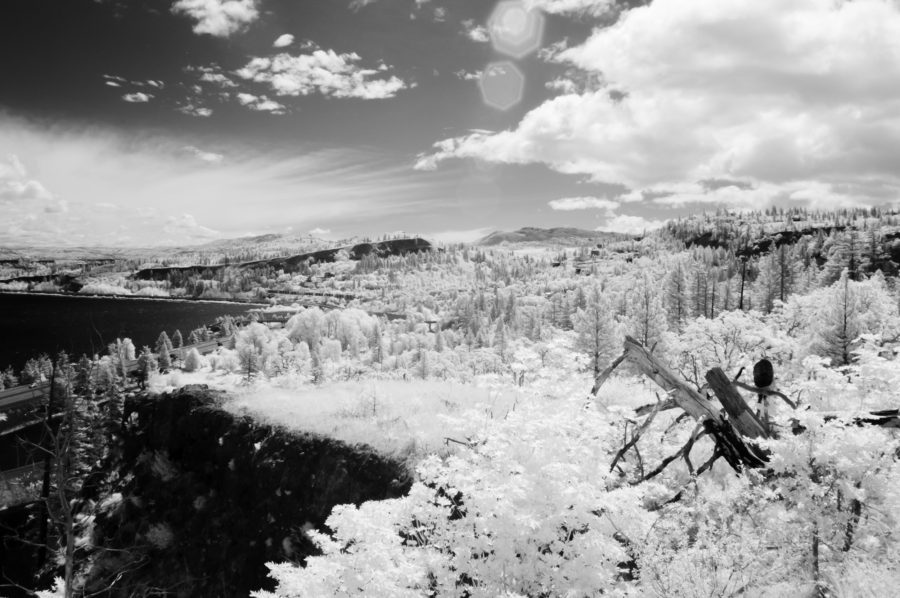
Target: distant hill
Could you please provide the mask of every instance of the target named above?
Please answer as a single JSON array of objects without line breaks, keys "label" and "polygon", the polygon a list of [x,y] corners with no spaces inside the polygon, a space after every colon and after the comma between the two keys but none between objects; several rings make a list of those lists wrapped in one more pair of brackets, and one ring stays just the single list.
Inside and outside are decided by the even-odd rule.
[{"label": "distant hill", "polygon": [[477,244],[484,246],[492,246],[504,243],[510,244],[517,243],[549,243],[567,245],[582,245],[586,242],[595,241],[622,240],[628,235],[566,227],[546,228],[526,227],[510,232],[496,231],[481,239]]},{"label": "distant hill", "polygon": [[323,263],[335,261],[340,251],[345,249],[350,260],[359,260],[366,256],[372,255],[377,257],[398,256],[432,250],[432,246],[428,241],[415,237],[404,239],[394,239],[372,243],[366,242],[348,246],[338,247],[284,257],[271,258],[230,264],[153,267],[141,269],[133,274],[133,278],[140,280],[165,280],[176,272],[186,275],[199,275],[206,272],[214,272],[228,268],[248,270],[269,268],[286,272],[296,272],[304,263]]}]

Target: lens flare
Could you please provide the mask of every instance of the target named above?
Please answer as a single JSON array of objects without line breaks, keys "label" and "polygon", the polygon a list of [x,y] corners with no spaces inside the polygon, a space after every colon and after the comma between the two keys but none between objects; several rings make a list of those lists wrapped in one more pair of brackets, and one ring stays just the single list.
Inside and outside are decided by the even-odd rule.
[{"label": "lens flare", "polygon": [[529,9],[522,0],[503,0],[497,4],[488,21],[488,29],[493,46],[497,51],[517,59],[521,58],[537,50],[541,44],[545,22],[544,16],[540,10]]},{"label": "lens flare", "polygon": [[485,68],[479,81],[479,86],[485,103],[494,108],[505,111],[522,101],[525,78],[521,71],[512,63],[508,61],[490,63]]}]

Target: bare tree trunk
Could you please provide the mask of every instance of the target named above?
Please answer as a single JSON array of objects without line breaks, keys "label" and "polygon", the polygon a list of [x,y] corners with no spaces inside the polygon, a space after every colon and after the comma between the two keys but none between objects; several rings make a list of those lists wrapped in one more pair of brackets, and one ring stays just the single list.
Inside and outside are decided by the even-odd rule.
[{"label": "bare tree trunk", "polygon": [[50,491],[52,446],[55,435],[53,418],[54,412],[54,384],[56,369],[55,360],[52,364],[47,406],[45,413],[45,428],[46,440],[42,441],[41,445],[44,451],[44,468],[42,481],[40,525],[39,536],[39,547],[37,559],[37,570],[42,569],[47,560],[47,544],[49,532],[49,510],[48,503]]}]

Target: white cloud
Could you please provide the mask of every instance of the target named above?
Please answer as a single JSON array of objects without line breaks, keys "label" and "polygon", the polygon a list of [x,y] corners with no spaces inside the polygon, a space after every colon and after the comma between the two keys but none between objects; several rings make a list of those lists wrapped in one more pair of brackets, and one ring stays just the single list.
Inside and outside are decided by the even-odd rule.
[{"label": "white cloud", "polygon": [[4,160],[0,158],[0,202],[11,200],[52,200],[53,196],[42,183],[29,177],[25,167],[17,155],[10,155]]},{"label": "white cloud", "polygon": [[286,114],[286,107],[278,102],[271,100],[265,96],[257,96],[247,93],[238,93],[236,97],[241,105],[245,106],[252,110],[257,111],[269,112],[273,114],[281,115]]},{"label": "white cloud", "polygon": [[225,75],[219,72],[208,71],[203,73],[200,78],[200,81],[211,83],[223,88],[232,88],[237,87],[237,84]]},{"label": "white cloud", "polygon": [[177,237],[182,237],[191,240],[204,240],[218,237],[222,234],[210,228],[200,225],[196,220],[193,215],[185,213],[178,217],[170,217],[163,228],[164,233]]},{"label": "white cloud", "polygon": [[150,101],[154,96],[151,94],[140,92],[136,92],[122,95],[122,99],[127,102],[134,103],[145,103]]},{"label": "white cloud", "polygon": [[619,202],[607,199],[592,197],[570,197],[550,201],[548,204],[553,210],[568,211],[595,209],[611,211],[619,207]]},{"label": "white cloud", "polygon": [[482,71],[468,72],[464,70],[460,70],[453,73],[458,79],[467,81],[472,80],[480,80],[482,76],[483,72]]},{"label": "white cloud", "polygon": [[[431,153],[418,156],[417,168],[428,169],[449,158],[470,158],[510,164],[542,163],[557,171],[626,186],[635,191],[684,188],[710,178],[752,182],[752,189],[719,190],[702,188],[672,195],[672,201],[712,202],[728,194],[731,204],[767,194],[811,201],[817,193],[827,196],[829,202],[850,201],[849,187],[864,194],[876,189],[882,195],[862,197],[869,202],[882,201],[888,190],[900,196],[900,174],[895,165],[900,146],[900,3],[884,0],[659,0],[623,13],[615,25],[596,29],[586,43],[558,51],[553,58],[597,78],[597,83],[583,87],[570,76],[552,85],[564,93],[531,110],[513,129],[494,134],[476,134],[438,142]],[[544,0],[536,3],[549,12],[576,12],[586,7],[592,15],[610,3]]]},{"label": "white cloud", "polygon": [[331,233],[331,229],[326,229],[319,227],[309,230],[309,234],[314,236],[318,236],[327,235]]},{"label": "white cloud", "polygon": [[45,213],[64,213],[69,211],[69,206],[67,201],[63,199],[55,199],[43,208]]},{"label": "white cloud", "polygon": [[616,9],[616,0],[525,0],[525,4],[532,9],[537,8],[552,14],[585,15],[598,16],[606,14]]},{"label": "white cloud", "polygon": [[349,6],[352,11],[357,11],[366,6],[375,2],[377,0],[352,0]]},{"label": "white cloud", "polygon": [[224,155],[218,153],[205,151],[193,146],[185,146],[183,149],[200,160],[212,164],[216,164],[221,163],[224,159]]},{"label": "white cloud", "polygon": [[475,19],[463,20],[462,23],[463,28],[462,33],[471,40],[480,43],[488,43],[490,40],[488,29],[482,25],[476,25]]},{"label": "white cloud", "polygon": [[207,107],[199,106],[192,103],[186,103],[177,107],[177,110],[182,113],[191,116],[206,118],[210,117],[213,113],[213,110]]},{"label": "white cloud", "polygon": [[280,48],[286,47],[291,45],[294,41],[294,36],[291,34],[282,34],[273,42],[273,47]]},{"label": "white cloud", "polygon": [[[168,216],[190,213],[201,226],[231,237],[247,230],[272,230],[290,222],[300,231],[341,222],[363,233],[375,226],[384,230],[421,212],[433,213],[433,206],[445,196],[435,181],[453,180],[452,175],[410,176],[407,166],[385,158],[376,151],[345,147],[323,149],[300,139],[288,149],[255,149],[241,143],[222,140],[210,151],[186,129],[171,139],[160,135],[138,136],[115,128],[70,126],[22,120],[0,114],[0,163],[3,215],[0,219],[0,245],[112,245],[118,243],[147,246],[163,243],[202,241],[201,237],[170,237],[162,230],[167,226],[176,231],[192,228],[182,218],[170,223]],[[185,145],[226,155],[227,167],[205,162],[188,154]],[[62,212],[63,204],[53,204],[55,190],[64,190],[68,211]]]},{"label": "white cloud", "polygon": [[394,97],[397,92],[412,86],[394,75],[387,79],[374,77],[382,74],[385,68],[366,69],[359,66],[360,56],[354,53],[337,54],[332,50],[316,50],[309,54],[293,55],[282,53],[275,56],[254,58],[235,74],[245,79],[269,85],[276,94],[282,96],[305,96],[315,93],[340,98],[382,99]]},{"label": "white cloud", "polygon": [[597,228],[598,231],[611,232],[627,234],[639,234],[660,228],[665,225],[666,221],[662,220],[648,219],[640,216],[626,215],[617,215],[607,220],[605,224]]},{"label": "white cloud", "polygon": [[241,30],[258,18],[259,14],[257,7],[259,0],[176,0],[171,9],[173,13],[187,15],[196,21],[192,31],[198,34],[207,34],[219,37],[227,37]]}]

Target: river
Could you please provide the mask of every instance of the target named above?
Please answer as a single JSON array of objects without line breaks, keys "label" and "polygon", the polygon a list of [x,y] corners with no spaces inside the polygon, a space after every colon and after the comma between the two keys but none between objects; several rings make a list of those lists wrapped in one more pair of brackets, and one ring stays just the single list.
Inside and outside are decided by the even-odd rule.
[{"label": "river", "polygon": [[176,329],[180,330],[186,342],[190,331],[202,325],[212,323],[218,316],[243,314],[255,305],[218,302],[205,302],[25,294],[0,294],[0,370],[11,364],[18,371],[27,359],[42,353],[52,355],[63,350],[75,356],[103,351],[108,343],[118,338],[130,337],[138,349],[144,345],[153,346],[160,332],[164,330],[171,336]]}]

